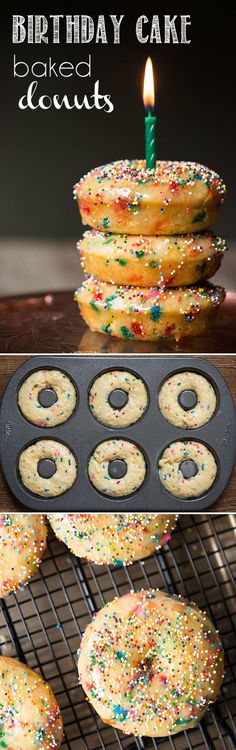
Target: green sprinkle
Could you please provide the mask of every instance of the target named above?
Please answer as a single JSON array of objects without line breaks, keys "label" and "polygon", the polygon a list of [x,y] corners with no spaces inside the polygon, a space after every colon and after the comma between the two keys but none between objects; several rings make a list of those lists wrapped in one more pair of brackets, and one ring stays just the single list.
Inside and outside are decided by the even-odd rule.
[{"label": "green sprinkle", "polygon": [[207,214],[205,210],[201,212],[200,212],[197,214],[196,215],[192,221],[192,223],[201,223],[205,219]]},{"label": "green sprinkle", "polygon": [[120,329],[121,335],[128,339],[133,339],[134,337],[134,335],[129,331],[127,327],[123,326],[121,326]]},{"label": "green sprinkle", "polygon": [[93,310],[97,312],[99,312],[99,310],[94,300],[91,300],[89,303]]}]

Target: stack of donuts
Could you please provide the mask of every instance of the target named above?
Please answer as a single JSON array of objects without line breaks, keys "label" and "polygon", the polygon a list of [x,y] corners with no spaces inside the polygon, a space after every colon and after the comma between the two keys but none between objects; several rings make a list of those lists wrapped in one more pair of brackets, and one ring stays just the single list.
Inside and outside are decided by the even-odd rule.
[{"label": "stack of donuts", "polygon": [[74,196],[78,203],[83,223],[91,227],[78,245],[86,278],[80,289],[75,294],[82,316],[92,331],[104,332],[120,338],[152,340],[173,337],[177,341],[184,336],[199,334],[208,329],[225,294],[223,289],[208,282],[219,267],[226,247],[225,241],[209,232],[223,202],[226,189],[219,175],[202,165],[191,162],[157,161],[155,170],[146,169],[145,161],[139,160],[116,162],[93,169],[75,185]]}]

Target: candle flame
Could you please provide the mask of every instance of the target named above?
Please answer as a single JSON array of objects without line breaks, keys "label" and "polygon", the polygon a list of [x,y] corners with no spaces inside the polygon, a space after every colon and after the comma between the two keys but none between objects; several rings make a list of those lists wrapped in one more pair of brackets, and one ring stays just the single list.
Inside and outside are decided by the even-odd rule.
[{"label": "candle flame", "polygon": [[152,61],[149,56],[146,62],[144,78],[143,93],[143,98],[144,104],[146,108],[153,108],[155,103],[154,79]]}]

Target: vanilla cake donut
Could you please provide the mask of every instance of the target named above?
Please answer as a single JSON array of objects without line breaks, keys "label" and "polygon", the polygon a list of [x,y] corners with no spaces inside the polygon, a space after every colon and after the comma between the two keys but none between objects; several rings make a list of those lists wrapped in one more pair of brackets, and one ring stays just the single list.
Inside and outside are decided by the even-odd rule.
[{"label": "vanilla cake donut", "polygon": [[186,440],[171,443],[164,451],[159,461],[159,474],[160,480],[166,490],[176,497],[185,498],[191,498],[198,497],[208,491],[212,485],[217,475],[217,465],[213,454],[204,444],[198,441]]},{"label": "vanilla cake donut", "polygon": [[57,369],[45,369],[35,371],[28,376],[24,381],[19,390],[18,397],[18,405],[23,415],[32,423],[41,427],[51,427],[67,421],[74,411],[76,404],[76,391],[74,386],[69,377],[64,373]]},{"label": "vanilla cake donut", "polygon": [[80,557],[85,557],[88,561],[96,564],[121,565],[127,565],[151,555],[163,545],[169,541],[178,516],[170,514],[148,513],[70,513],[64,514],[54,513],[47,516],[57,537],[67,545],[72,553]]},{"label": "vanilla cake donut", "polygon": [[215,391],[209,380],[204,376],[192,371],[178,372],[166,379],[161,387],[158,400],[160,410],[166,420],[176,427],[181,427],[185,429],[201,427],[209,422],[216,410],[217,403]]},{"label": "vanilla cake donut", "polygon": [[17,513],[12,513],[8,514],[0,514],[0,596],[1,598],[14,591],[19,587],[27,583],[34,574],[38,567],[46,546],[47,529],[44,516],[39,514]]},{"label": "vanilla cake donut", "polygon": [[86,274],[92,274],[101,281],[129,286],[150,287],[160,286],[164,287],[190,285],[213,276],[220,266],[221,260],[226,249],[226,242],[210,233],[162,236],[139,236],[135,235],[104,233],[97,231],[86,231],[82,240],[77,244],[77,248],[80,252],[82,266]]},{"label": "vanilla cake donut", "polygon": [[75,293],[75,299],[78,303],[83,318],[92,331],[108,333],[119,338],[132,339],[157,340],[162,337],[167,338],[175,337],[176,342],[188,335],[193,336],[205,332],[214,320],[218,306],[224,301],[225,293],[223,288],[210,285],[167,289],[126,287],[113,285],[98,281],[93,277],[89,277]]},{"label": "vanilla cake donut", "polygon": [[147,390],[141,378],[128,371],[122,370],[113,370],[102,374],[95,379],[89,393],[89,406],[93,414],[99,422],[110,427],[124,427],[129,426],[139,420],[146,410],[148,405],[148,397]]},{"label": "vanilla cake donut", "polygon": [[21,452],[18,463],[18,467],[23,485],[32,492],[43,497],[49,497],[58,496],[67,491],[74,484],[77,474],[77,466],[75,457],[67,445],[58,441],[51,439],[41,439],[30,445]]},{"label": "vanilla cake donut", "polygon": [[99,444],[93,452],[89,460],[88,467],[88,474],[91,482],[98,491],[110,497],[121,497],[129,495],[137,490],[142,484],[145,478],[147,469],[144,456],[140,449],[135,444],[128,440],[118,439],[110,439]]},{"label": "vanilla cake donut", "polygon": [[157,161],[155,170],[146,169],[145,160],[125,160],[111,163],[93,169],[74,186],[74,196],[78,203],[83,223],[97,229],[109,232],[133,234],[158,235],[178,234],[204,230],[210,227],[217,218],[220,205],[224,200],[226,189],[219,175],[201,164],[181,161]]},{"label": "vanilla cake donut", "polygon": [[12,658],[0,656],[0,671],[1,675],[0,688],[0,747],[10,750],[34,750],[38,748],[42,750],[57,750],[61,745],[63,737],[63,725],[59,707],[49,684],[36,672],[26,665]]},{"label": "vanilla cake donut", "polygon": [[78,662],[79,678],[89,701],[105,723],[110,724],[125,733],[137,736],[161,737],[175,734],[185,729],[190,729],[198,724],[207,709],[217,697],[223,676],[223,649],[217,632],[205,613],[193,603],[157,590],[143,590],[129,593],[106,604],[96,615],[86,629],[82,639]]}]

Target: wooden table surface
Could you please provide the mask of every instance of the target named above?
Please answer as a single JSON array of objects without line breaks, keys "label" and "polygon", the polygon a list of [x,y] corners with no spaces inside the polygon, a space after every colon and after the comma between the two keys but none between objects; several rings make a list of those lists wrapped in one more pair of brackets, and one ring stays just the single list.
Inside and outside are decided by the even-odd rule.
[{"label": "wooden table surface", "polygon": [[[228,385],[235,404],[236,406],[236,357],[228,355],[224,356],[210,356],[203,357],[210,362],[220,370]],[[236,512],[236,463],[229,482],[223,494],[216,503],[209,508],[209,512]],[[29,357],[17,355],[6,355],[0,357],[0,399],[1,399],[4,389],[12,373]],[[15,499],[5,482],[2,472],[0,470],[0,511],[15,511],[24,509],[28,511],[28,509]]]},{"label": "wooden table surface", "polygon": [[177,343],[172,339],[162,339],[156,342],[136,340],[118,339],[102,333],[92,333],[85,324],[73,299],[73,291],[39,295],[9,298],[0,301],[0,353],[26,354],[39,353],[45,354],[68,353],[158,353],[166,354],[171,353],[215,354],[236,353],[236,293],[232,292],[227,293],[226,299],[217,312],[217,316],[213,325],[204,335],[183,338]]}]

